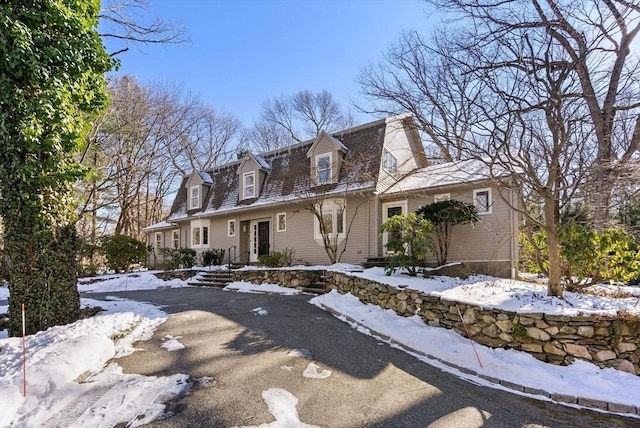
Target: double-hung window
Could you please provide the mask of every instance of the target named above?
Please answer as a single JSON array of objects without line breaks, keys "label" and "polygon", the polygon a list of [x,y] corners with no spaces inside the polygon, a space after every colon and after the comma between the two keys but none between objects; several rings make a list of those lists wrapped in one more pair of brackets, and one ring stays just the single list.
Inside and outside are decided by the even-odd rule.
[{"label": "double-hung window", "polygon": [[277,226],[276,230],[279,232],[283,232],[286,231],[286,213],[282,212],[277,214]]},{"label": "double-hung window", "polygon": [[255,172],[243,173],[243,199],[249,199],[255,197]]},{"label": "double-hung window", "polygon": [[397,172],[397,161],[396,157],[392,155],[389,151],[385,149],[383,152],[383,169],[390,174],[395,175]]},{"label": "double-hung window", "polygon": [[314,238],[319,241],[323,240],[323,236],[331,240],[344,238],[345,231],[346,209],[344,201],[323,202],[319,218],[315,217]]},{"label": "double-hung window", "polygon": [[155,235],[155,248],[158,249],[162,247],[162,232],[156,232]]},{"label": "double-hung window", "polygon": [[317,180],[318,184],[324,184],[332,182],[332,153],[325,153],[327,154],[316,155],[316,168]]},{"label": "double-hung window", "polygon": [[195,220],[191,222],[191,247],[201,247],[209,245],[209,220]]},{"label": "double-hung window", "polygon": [[192,186],[190,189],[190,209],[195,209],[200,207],[200,190],[199,186]]},{"label": "double-hung window", "polygon": [[179,231],[173,231],[172,239],[173,243],[173,248],[178,248],[179,246]]}]

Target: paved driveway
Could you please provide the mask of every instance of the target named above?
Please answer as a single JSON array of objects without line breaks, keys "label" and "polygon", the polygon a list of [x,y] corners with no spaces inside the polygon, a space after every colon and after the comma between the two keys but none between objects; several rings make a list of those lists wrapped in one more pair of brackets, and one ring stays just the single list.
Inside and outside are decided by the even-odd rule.
[{"label": "paved driveway", "polygon": [[[165,311],[174,315],[158,328],[152,340],[138,345],[146,350],[118,360],[125,372],[149,375],[189,374],[195,378],[211,378],[210,382],[196,387],[189,394],[170,406],[176,416],[151,424],[158,427],[223,427],[259,425],[290,417],[292,413],[282,412],[288,397],[303,423],[326,427],[603,427],[640,426],[640,420],[620,417],[579,409],[575,409],[472,384],[434,368],[402,352],[361,333],[307,302],[311,296],[289,296],[244,294],[206,288],[181,288],[175,289],[124,292],[107,294],[163,305]],[[161,347],[162,339],[169,335],[179,338],[185,349],[170,351]],[[273,416],[263,398],[263,392],[269,390],[276,395],[276,408],[281,414]],[[98,299],[106,296],[94,293],[87,296]],[[302,357],[307,350],[311,359]]]}]

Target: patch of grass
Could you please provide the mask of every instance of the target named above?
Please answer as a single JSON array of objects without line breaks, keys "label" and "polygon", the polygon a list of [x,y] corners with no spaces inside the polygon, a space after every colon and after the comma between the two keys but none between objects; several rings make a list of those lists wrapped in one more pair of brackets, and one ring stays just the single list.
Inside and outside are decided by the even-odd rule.
[{"label": "patch of grass", "polygon": [[525,326],[519,323],[515,324],[514,325],[512,336],[515,339],[523,338],[527,336],[527,331]]}]

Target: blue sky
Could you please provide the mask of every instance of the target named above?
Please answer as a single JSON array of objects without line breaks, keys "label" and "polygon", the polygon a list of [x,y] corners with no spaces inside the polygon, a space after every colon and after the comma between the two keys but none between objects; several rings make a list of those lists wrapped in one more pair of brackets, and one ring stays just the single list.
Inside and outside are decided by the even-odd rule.
[{"label": "blue sky", "polygon": [[[135,75],[142,82],[176,82],[195,93],[218,111],[233,114],[249,127],[258,118],[261,106],[266,99],[292,94],[305,89],[315,92],[326,89],[345,104],[358,99],[360,89],[355,80],[362,67],[378,59],[399,36],[401,31],[415,29],[428,33],[430,25],[427,15],[427,4],[419,0],[150,0],[150,15],[169,21],[183,23],[192,41],[186,44],[142,47],[142,51],[134,47],[120,56],[121,66],[118,73]],[[366,121],[370,117],[359,115],[358,122]]]}]

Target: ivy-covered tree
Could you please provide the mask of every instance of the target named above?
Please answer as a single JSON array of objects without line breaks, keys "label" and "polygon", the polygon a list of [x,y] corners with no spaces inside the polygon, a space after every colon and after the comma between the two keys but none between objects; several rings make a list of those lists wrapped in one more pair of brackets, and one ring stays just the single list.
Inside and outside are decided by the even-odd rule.
[{"label": "ivy-covered tree", "polygon": [[433,251],[433,243],[431,238],[432,228],[431,223],[422,216],[415,213],[411,213],[404,215],[396,215],[387,220],[381,227],[381,232],[389,234],[386,246],[387,251],[392,253],[389,257],[389,262],[385,270],[386,275],[390,275],[400,268],[404,269],[409,276],[416,276],[418,272],[418,268],[424,265],[426,259],[427,253]]},{"label": "ivy-covered tree", "polygon": [[452,199],[427,204],[419,208],[416,212],[432,223],[436,234],[437,245],[435,249],[437,260],[439,266],[446,264],[451,240],[451,233],[455,225],[467,224],[478,220],[478,215],[476,207],[472,204]]},{"label": "ivy-covered tree", "polygon": [[8,260],[10,335],[18,335],[21,331],[21,305],[26,304],[26,329],[28,334],[43,330],[51,326],[75,321],[79,315],[79,296],[76,284],[76,242],[73,183],[82,175],[82,170],[73,158],[85,139],[90,117],[106,105],[104,74],[113,66],[96,31],[99,0],[43,0],[26,2],[22,0],[4,0],[0,5],[0,50],[4,58],[0,62],[0,182],[0,212],[4,225],[4,245]]}]

